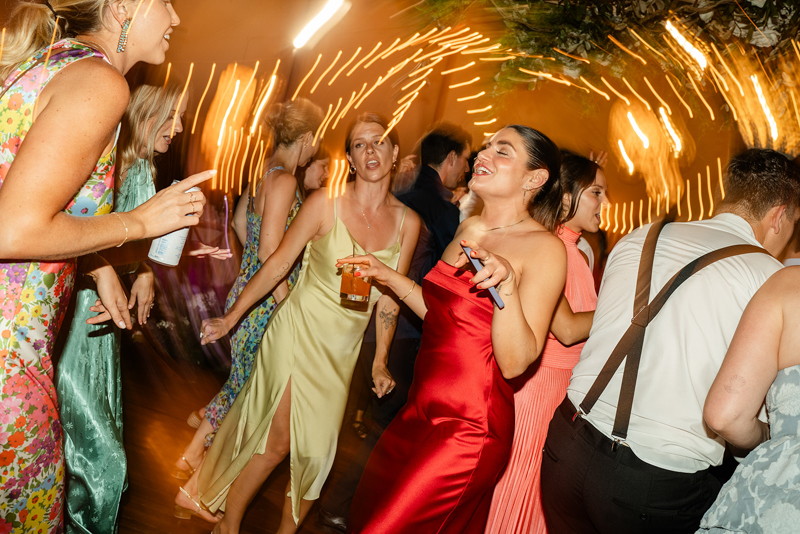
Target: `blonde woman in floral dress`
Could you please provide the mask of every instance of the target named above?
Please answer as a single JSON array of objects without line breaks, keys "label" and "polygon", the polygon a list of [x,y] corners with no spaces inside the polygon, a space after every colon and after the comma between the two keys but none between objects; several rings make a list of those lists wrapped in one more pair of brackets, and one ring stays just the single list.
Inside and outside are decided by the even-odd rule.
[{"label": "blonde woman in floral dress", "polygon": [[[138,62],[163,63],[168,45],[166,37],[179,21],[169,2],[159,2],[131,28],[130,19],[138,2],[127,0],[51,0],[43,4],[20,2],[9,21],[0,66],[0,208],[4,218],[0,230],[0,358],[0,532],[56,532],[61,530],[64,475],[60,426],[53,377],[52,349],[72,289],[76,267],[76,257],[146,237],[154,237],[199,222],[186,214],[201,214],[206,200],[202,193],[186,194],[182,191],[209,178],[205,172],[163,192],[134,212],[112,215],[117,127],[128,100],[128,87],[123,74]],[[126,297],[113,270],[101,256],[93,253],[84,260],[84,270],[96,279],[99,294],[118,326],[130,326]]]}]

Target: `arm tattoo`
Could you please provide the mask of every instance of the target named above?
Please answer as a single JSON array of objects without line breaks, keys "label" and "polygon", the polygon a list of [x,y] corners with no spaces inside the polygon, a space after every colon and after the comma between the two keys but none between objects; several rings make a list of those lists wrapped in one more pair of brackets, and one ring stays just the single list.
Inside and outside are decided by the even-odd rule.
[{"label": "arm tattoo", "polygon": [[392,310],[380,310],[379,315],[380,320],[382,321],[384,330],[388,330],[396,325],[398,320],[399,314],[399,308],[396,308]]},{"label": "arm tattoo", "polygon": [[290,266],[289,262],[285,262],[281,268],[279,270],[279,274],[272,279],[275,281],[281,280],[284,277]]},{"label": "arm tattoo", "polygon": [[728,381],[724,388],[728,393],[733,394],[738,394],[742,392],[742,388],[746,385],[746,380],[742,376],[738,375],[733,375]]}]

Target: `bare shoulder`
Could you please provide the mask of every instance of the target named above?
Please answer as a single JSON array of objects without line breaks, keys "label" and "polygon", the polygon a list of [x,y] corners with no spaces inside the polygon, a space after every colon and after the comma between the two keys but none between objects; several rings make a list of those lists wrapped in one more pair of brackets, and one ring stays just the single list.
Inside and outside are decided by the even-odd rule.
[{"label": "bare shoulder", "polygon": [[560,238],[543,228],[540,230],[531,232],[525,236],[525,245],[521,247],[525,264],[536,264],[538,268],[545,264],[555,267],[566,263],[566,250],[563,243]]},{"label": "bare shoulder", "polygon": [[800,297],[800,266],[789,266],[778,270],[767,280],[759,290],[754,298],[759,298],[777,302],[784,300],[790,300],[796,303]]},{"label": "bare shoulder", "polygon": [[323,189],[319,189],[310,193],[303,202],[303,209],[307,210],[325,210],[330,209],[333,205],[333,200],[328,198],[327,190]]},{"label": "bare shoulder", "polygon": [[48,85],[43,96],[47,96],[48,92],[50,98],[70,98],[76,100],[93,100],[95,107],[98,102],[124,111],[130,95],[130,91],[127,81],[117,70],[101,59],[97,58],[88,58],[73,63],[61,70]]},{"label": "bare shoulder", "polygon": [[297,187],[297,182],[295,176],[289,172],[284,170],[279,170],[273,172],[266,176],[262,185],[258,190],[258,196],[268,196],[276,193],[286,195],[290,194],[293,195]]}]

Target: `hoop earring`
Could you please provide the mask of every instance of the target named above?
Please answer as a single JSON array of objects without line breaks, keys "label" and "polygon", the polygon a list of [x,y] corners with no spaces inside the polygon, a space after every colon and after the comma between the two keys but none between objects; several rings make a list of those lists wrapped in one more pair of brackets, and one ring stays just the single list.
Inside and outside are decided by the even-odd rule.
[{"label": "hoop earring", "polygon": [[349,174],[353,175],[356,174],[356,171],[354,167],[352,166],[350,166]]},{"label": "hoop earring", "polygon": [[121,53],[125,51],[127,43],[128,36],[128,32],[131,24],[131,19],[129,18],[123,22],[122,27],[122,31],[119,40],[117,49],[117,53]]},{"label": "hoop earring", "polygon": [[392,170],[396,170],[397,164],[396,166],[396,161],[393,161],[393,165]]}]

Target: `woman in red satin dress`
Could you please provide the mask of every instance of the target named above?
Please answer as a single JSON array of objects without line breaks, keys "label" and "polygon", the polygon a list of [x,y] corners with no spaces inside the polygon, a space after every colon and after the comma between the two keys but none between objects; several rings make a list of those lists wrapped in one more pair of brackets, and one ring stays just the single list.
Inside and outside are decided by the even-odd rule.
[{"label": "woman in red satin dress", "polygon": [[[481,215],[463,222],[441,260],[427,276],[421,288],[369,255],[339,261],[358,264],[361,273],[388,287],[426,321],[408,402],[384,433],[373,452],[356,493],[351,510],[348,532],[376,534],[446,534],[483,533],[493,489],[509,458],[514,429],[513,390],[507,380],[522,374],[541,353],[554,309],[565,283],[566,255],[562,242],[551,233],[558,217],[561,194],[557,194],[560,155],[555,144],[538,131],[514,124],[496,133],[476,161],[470,186],[486,205]],[[532,199],[539,196],[552,205],[547,227],[533,220],[528,212]],[[477,273],[472,271],[460,245],[468,246],[484,267]],[[490,299],[488,287],[496,287],[505,305],[501,310]]]}]

